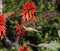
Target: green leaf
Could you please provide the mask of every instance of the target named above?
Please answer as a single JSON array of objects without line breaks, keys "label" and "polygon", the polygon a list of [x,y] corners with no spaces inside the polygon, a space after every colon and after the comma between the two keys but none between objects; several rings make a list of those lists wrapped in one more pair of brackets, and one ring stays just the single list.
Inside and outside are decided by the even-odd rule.
[{"label": "green leaf", "polygon": [[39,32],[39,31],[31,27],[27,27],[23,26],[23,27],[26,31],[30,31],[31,32],[32,31]]},{"label": "green leaf", "polygon": [[60,30],[58,30],[58,35],[60,38]]},{"label": "green leaf", "polygon": [[57,51],[58,48],[60,48],[60,44],[55,41],[51,41],[48,45],[48,43],[42,43],[37,46],[41,47],[42,46],[50,49],[54,51]]}]

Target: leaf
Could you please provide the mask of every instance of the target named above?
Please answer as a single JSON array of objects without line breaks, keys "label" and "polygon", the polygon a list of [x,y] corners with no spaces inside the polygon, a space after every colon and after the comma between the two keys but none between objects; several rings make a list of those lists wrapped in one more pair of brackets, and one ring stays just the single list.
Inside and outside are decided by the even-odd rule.
[{"label": "leaf", "polygon": [[58,30],[58,35],[60,38],[60,30]]},{"label": "leaf", "polygon": [[30,31],[31,32],[32,31],[39,32],[39,31],[31,27],[27,27],[23,26],[23,27],[26,31]]},{"label": "leaf", "polygon": [[54,41],[52,41],[48,44],[49,43],[42,43],[37,46],[41,47],[42,46],[48,48],[52,50],[57,51],[58,48],[60,48],[60,44]]},{"label": "leaf", "polygon": [[0,51],[3,51],[1,48]]}]

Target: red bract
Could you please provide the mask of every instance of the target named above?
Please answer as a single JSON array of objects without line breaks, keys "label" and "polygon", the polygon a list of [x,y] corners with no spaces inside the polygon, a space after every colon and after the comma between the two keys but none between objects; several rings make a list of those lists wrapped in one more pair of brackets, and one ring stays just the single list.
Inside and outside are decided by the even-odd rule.
[{"label": "red bract", "polygon": [[36,20],[34,14],[36,10],[36,7],[34,3],[32,2],[27,2],[23,5],[22,12],[20,15],[22,16],[22,22],[28,22],[29,24],[34,22]]},{"label": "red bract", "polygon": [[0,14],[0,40],[2,40],[4,38],[5,34],[5,29],[6,31],[5,25],[4,18],[2,14]]},{"label": "red bract", "polygon": [[24,46],[20,47],[21,48],[17,51],[30,51],[30,48],[27,46]]},{"label": "red bract", "polygon": [[26,30],[21,27],[24,25],[17,23],[16,26],[13,27],[16,29],[16,34],[21,36],[25,36],[26,34]]}]

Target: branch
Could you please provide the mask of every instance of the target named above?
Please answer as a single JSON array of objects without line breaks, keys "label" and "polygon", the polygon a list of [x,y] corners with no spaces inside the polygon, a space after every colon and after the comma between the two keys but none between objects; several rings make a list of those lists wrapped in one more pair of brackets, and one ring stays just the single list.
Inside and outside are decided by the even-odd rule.
[{"label": "branch", "polygon": [[40,46],[33,44],[27,44],[28,46],[37,47],[38,48]]},{"label": "branch", "polygon": [[5,19],[10,18],[8,17],[12,17],[19,16],[20,12],[11,11],[13,12],[8,12],[4,14],[3,14]]}]

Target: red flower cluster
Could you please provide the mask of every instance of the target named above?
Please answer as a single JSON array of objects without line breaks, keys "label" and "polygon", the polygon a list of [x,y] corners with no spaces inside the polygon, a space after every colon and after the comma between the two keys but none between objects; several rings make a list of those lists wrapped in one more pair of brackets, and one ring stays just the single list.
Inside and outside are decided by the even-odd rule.
[{"label": "red flower cluster", "polygon": [[24,25],[17,23],[16,26],[13,27],[16,29],[16,34],[21,36],[25,36],[26,34],[26,30],[21,27]]},{"label": "red flower cluster", "polygon": [[30,48],[27,46],[24,46],[20,47],[21,48],[17,51],[30,51]]},{"label": "red flower cluster", "polygon": [[5,30],[6,30],[5,26],[5,22],[2,14],[0,14],[0,40],[2,40],[4,38],[5,34]]},{"label": "red flower cluster", "polygon": [[36,20],[34,14],[36,10],[36,7],[34,3],[32,2],[27,2],[23,5],[22,12],[20,15],[22,16],[22,22],[28,22],[29,24],[35,21]]},{"label": "red flower cluster", "polygon": [[[25,36],[26,34],[26,30],[22,28],[23,25],[22,24],[26,25],[25,26],[29,24],[31,24],[36,20],[34,14],[36,10],[36,7],[34,3],[32,2],[26,2],[23,6],[22,11],[20,15],[21,17],[22,15],[22,19],[21,22],[23,23],[17,23],[15,27],[16,29],[16,34],[18,35]],[[26,23],[28,24],[25,24]]]}]

